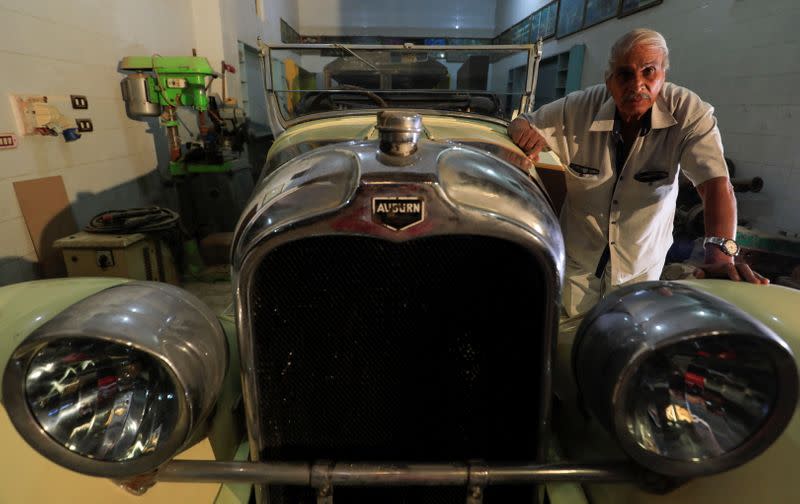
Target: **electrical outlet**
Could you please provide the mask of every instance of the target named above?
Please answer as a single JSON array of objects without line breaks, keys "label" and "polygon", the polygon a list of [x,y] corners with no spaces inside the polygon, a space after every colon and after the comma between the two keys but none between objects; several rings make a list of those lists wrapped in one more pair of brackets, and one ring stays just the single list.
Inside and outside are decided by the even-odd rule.
[{"label": "electrical outlet", "polygon": [[70,95],[71,104],[73,109],[88,109],[88,101],[86,96],[80,95]]},{"label": "electrical outlet", "polygon": [[76,119],[77,128],[79,132],[93,132],[93,124],[91,119],[85,118],[83,119]]},{"label": "electrical outlet", "polygon": [[17,140],[16,136],[12,133],[0,133],[0,150],[16,148],[17,146]]},{"label": "electrical outlet", "polygon": [[113,251],[109,250],[96,250],[96,263],[100,268],[104,270],[111,267],[115,266]]}]

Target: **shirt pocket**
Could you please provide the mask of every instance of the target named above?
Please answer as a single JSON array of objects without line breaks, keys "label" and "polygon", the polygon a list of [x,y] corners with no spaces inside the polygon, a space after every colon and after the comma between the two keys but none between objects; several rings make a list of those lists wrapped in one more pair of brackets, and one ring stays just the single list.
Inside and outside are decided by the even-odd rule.
[{"label": "shirt pocket", "polygon": [[634,179],[642,183],[650,184],[654,184],[659,183],[670,177],[669,176],[669,171],[662,169],[655,168],[657,169],[645,169],[641,170],[634,175]]},{"label": "shirt pocket", "polygon": [[672,168],[662,164],[647,164],[633,174],[634,184],[639,188],[642,193],[649,193],[659,197],[666,196],[671,190],[676,180],[677,174],[677,167]]},{"label": "shirt pocket", "polygon": [[600,173],[600,169],[590,166],[583,164],[573,163],[568,164],[568,170],[570,174],[580,179],[587,181],[598,180]]},{"label": "shirt pocket", "polygon": [[589,200],[594,200],[598,195],[597,191],[607,184],[608,180],[608,174],[599,166],[587,163],[583,163],[579,160],[565,166],[565,175],[566,189],[569,196],[571,193],[572,204],[576,205],[578,200],[586,200],[586,196],[592,196]]}]

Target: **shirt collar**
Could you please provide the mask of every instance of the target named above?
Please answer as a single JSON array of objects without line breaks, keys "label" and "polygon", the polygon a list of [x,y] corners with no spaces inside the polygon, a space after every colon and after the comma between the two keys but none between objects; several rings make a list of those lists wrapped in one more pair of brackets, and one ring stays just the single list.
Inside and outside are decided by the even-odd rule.
[{"label": "shirt collar", "polygon": [[612,96],[608,96],[610,97],[602,104],[593,121],[588,131],[613,131],[614,123],[616,112],[616,106]]},{"label": "shirt collar", "polygon": [[677,121],[670,111],[666,102],[661,94],[659,94],[652,109],[651,126],[652,129],[662,129],[670,127],[678,123]]},{"label": "shirt collar", "polygon": [[[609,96],[609,98],[602,104],[591,125],[589,131],[601,132],[605,131],[609,132],[614,131],[615,120],[617,111],[613,97]],[[676,120],[670,111],[666,103],[661,94],[659,94],[651,111],[648,115],[650,119],[650,129],[663,129],[677,124]]]}]

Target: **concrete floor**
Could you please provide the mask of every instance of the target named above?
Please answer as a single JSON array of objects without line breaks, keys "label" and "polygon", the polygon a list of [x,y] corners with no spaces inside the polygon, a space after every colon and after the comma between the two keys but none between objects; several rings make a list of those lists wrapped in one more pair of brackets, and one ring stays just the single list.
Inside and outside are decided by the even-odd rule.
[{"label": "concrete floor", "polygon": [[213,267],[214,269],[209,268],[195,278],[190,280],[185,280],[181,286],[183,288],[196,296],[208,305],[215,314],[220,314],[226,311],[230,307],[233,302],[233,290],[227,267]]}]

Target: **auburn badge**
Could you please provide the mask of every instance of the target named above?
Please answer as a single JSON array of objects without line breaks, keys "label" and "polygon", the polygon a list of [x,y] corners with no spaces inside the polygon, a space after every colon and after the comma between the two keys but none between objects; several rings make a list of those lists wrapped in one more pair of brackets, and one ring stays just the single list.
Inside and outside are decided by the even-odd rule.
[{"label": "auburn badge", "polygon": [[398,231],[409,228],[423,221],[425,217],[424,199],[417,197],[383,197],[381,198],[373,198],[372,203],[372,208],[373,218],[376,222],[389,228]]}]

